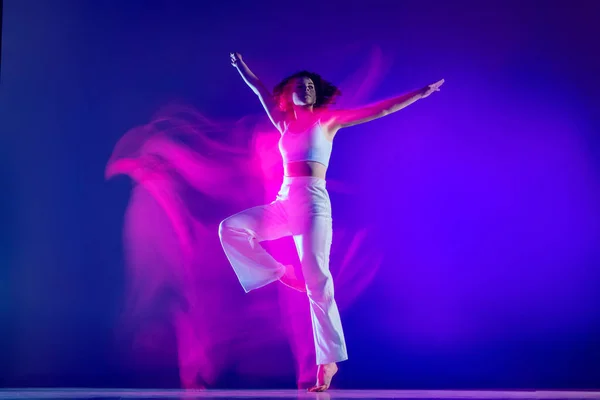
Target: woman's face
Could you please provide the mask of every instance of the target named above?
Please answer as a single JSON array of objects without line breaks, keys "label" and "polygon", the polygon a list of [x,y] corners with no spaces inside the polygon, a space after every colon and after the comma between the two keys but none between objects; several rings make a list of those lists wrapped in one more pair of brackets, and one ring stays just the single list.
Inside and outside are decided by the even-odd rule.
[{"label": "woman's face", "polygon": [[294,105],[303,106],[314,105],[317,99],[315,87],[314,82],[310,78],[306,77],[299,77],[290,82],[290,89],[292,97],[292,101]]}]

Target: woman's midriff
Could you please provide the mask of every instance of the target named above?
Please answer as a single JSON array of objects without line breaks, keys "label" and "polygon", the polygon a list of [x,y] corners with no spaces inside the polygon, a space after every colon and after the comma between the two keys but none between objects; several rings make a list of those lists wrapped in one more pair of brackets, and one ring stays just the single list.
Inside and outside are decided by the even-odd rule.
[{"label": "woman's midriff", "polygon": [[284,165],[285,176],[292,177],[297,177],[304,176],[315,177],[325,179],[327,168],[326,166],[320,163],[311,161],[298,161],[296,162],[291,162]]}]

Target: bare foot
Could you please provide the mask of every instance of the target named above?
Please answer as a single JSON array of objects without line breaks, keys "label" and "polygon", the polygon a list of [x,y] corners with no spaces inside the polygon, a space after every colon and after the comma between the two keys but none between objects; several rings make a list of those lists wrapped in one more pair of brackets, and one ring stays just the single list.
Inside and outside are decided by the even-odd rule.
[{"label": "bare foot", "polygon": [[306,292],[306,284],[296,276],[295,271],[293,265],[285,265],[285,272],[283,276],[279,279],[281,283],[295,290],[302,292]]},{"label": "bare foot", "polygon": [[327,364],[323,364],[318,366],[317,377],[317,384],[313,387],[307,390],[310,392],[322,392],[326,391],[329,387],[331,383],[333,376],[338,372],[338,368],[336,363],[331,363]]}]

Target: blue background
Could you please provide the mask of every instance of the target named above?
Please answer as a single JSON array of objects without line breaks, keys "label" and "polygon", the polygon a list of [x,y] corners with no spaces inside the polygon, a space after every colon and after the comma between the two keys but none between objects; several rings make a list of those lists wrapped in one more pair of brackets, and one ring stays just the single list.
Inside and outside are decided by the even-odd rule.
[{"label": "blue background", "polygon": [[[104,168],[116,142],[130,128],[147,122],[158,108],[172,101],[187,102],[213,118],[236,119],[263,111],[229,64],[228,52],[240,51],[254,71],[272,86],[287,74],[307,67],[335,81],[354,69],[372,46],[379,47],[389,66],[369,101],[381,99],[445,78],[443,90],[395,115],[339,134],[328,177],[355,185],[358,193],[344,214],[371,221],[386,258],[372,283],[343,314],[351,355],[336,383],[342,388],[597,388],[600,382],[600,112],[599,3],[591,1],[489,1],[417,2],[401,1],[255,2],[14,0],[4,2],[0,104],[0,177],[2,184],[0,299],[0,380],[1,386],[179,386],[174,338],[168,350],[172,367],[151,373],[124,367],[113,333],[126,296],[121,227],[131,185],[127,178],[104,181]],[[218,386],[233,387],[243,378],[230,371]],[[333,207],[342,210],[342,198],[333,196]],[[293,386],[293,374],[277,384]],[[255,385],[269,387],[268,380]]]}]

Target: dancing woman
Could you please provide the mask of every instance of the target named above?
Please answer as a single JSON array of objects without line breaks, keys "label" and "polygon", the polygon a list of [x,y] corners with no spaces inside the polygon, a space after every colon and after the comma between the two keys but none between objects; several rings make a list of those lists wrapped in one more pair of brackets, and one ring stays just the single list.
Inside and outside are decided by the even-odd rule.
[{"label": "dancing woman", "polygon": [[[246,293],[278,280],[293,289],[306,292],[309,298],[316,354],[317,372],[316,385],[308,390],[318,392],[327,390],[338,368],[336,363],[347,360],[347,351],[339,313],[334,297],[334,286],[329,267],[330,248],[332,240],[331,206],[325,179],[334,138],[340,129],[373,120],[395,112],[439,90],[443,80],[403,95],[353,110],[335,110],[329,108],[341,91],[318,75],[304,70],[286,78],[276,86],[272,94],[248,67],[239,53],[231,53],[231,62],[246,83],[259,98],[270,120],[281,134],[279,145],[284,164],[284,180],[276,199],[269,204],[255,207],[242,211],[222,221],[219,228],[219,235],[224,251]],[[280,264],[260,245],[261,241],[278,239],[285,236],[293,236],[301,263],[305,284],[296,278],[292,267]]]}]

